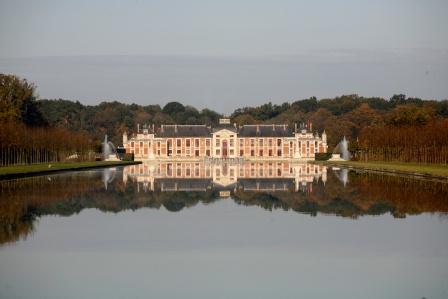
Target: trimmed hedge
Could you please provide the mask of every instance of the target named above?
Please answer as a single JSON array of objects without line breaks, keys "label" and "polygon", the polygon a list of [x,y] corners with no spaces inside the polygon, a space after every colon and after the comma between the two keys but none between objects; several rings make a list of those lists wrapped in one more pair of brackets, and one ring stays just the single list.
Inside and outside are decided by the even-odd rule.
[{"label": "trimmed hedge", "polygon": [[328,160],[332,157],[332,153],[315,153],[315,160],[318,161],[324,161]]},{"label": "trimmed hedge", "polygon": [[127,153],[123,155],[121,159],[123,161],[134,161],[134,154],[132,153]]}]

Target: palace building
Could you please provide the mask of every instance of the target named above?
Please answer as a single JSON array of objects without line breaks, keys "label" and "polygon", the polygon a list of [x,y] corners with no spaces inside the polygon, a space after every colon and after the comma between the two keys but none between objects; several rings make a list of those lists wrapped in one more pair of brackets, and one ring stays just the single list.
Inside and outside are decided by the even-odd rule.
[{"label": "palace building", "polygon": [[298,125],[293,130],[285,124],[263,124],[238,126],[230,123],[230,119],[220,119],[219,126],[211,127],[204,125],[175,125],[147,126],[139,127],[136,133],[129,136],[124,132],[123,137],[123,146],[126,152],[134,154],[134,159],[142,161],[147,160],[190,160],[213,159],[272,160],[287,160],[294,159],[307,161],[314,160],[316,153],[327,153],[327,137],[325,131],[319,136],[318,132],[313,132],[311,123]]}]

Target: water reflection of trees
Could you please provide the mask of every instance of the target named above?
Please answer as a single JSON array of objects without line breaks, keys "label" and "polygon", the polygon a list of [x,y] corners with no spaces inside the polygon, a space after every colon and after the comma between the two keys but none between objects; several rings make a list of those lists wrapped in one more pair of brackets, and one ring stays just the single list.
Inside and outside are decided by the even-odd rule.
[{"label": "water reflection of trees", "polygon": [[333,173],[329,174],[325,185],[321,182],[314,182],[312,192],[302,193],[279,192],[275,193],[234,192],[234,200],[238,203],[244,205],[255,205],[270,210],[277,209],[290,210],[315,216],[319,213],[355,218],[366,215],[378,215],[389,213],[398,218],[424,213],[438,213],[443,217],[448,214],[448,183],[425,180],[417,180],[412,178],[377,174],[378,173],[361,173],[349,172],[349,179],[350,183],[344,186]]},{"label": "water reflection of trees", "polygon": [[[169,211],[175,212],[194,206],[199,203],[208,204],[220,199],[218,190],[207,188],[205,192],[163,192],[159,189],[152,191],[144,191],[137,183],[115,180],[105,190],[100,171],[30,178],[0,182],[0,244],[17,241],[21,238],[25,238],[34,231],[34,223],[42,215],[56,215],[67,216],[75,214],[87,208],[94,208],[102,211],[115,213],[126,210],[136,210],[142,208],[160,209],[162,207]],[[333,173],[329,172],[326,184],[321,181],[316,181],[303,192],[282,191],[278,192],[261,192],[245,191],[237,185],[231,192],[231,196],[236,203],[248,206],[258,206],[268,210],[280,209],[315,215],[319,213],[354,218],[366,215],[378,215],[389,213],[396,217],[402,217],[424,213],[436,213],[445,218],[448,213],[448,184],[444,183],[368,173],[349,173],[349,183],[345,187]]]}]

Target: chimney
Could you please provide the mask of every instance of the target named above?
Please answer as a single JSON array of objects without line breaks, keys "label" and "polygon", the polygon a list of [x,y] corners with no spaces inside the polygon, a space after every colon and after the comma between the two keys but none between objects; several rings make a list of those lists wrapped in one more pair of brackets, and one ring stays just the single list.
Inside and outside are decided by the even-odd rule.
[{"label": "chimney", "polygon": [[284,131],[286,131],[286,124],[284,124],[283,127]]},{"label": "chimney", "polygon": [[275,124],[272,124],[272,130],[275,131]]},{"label": "chimney", "polygon": [[139,133],[140,129],[140,125],[141,124],[137,123],[137,133]]},{"label": "chimney", "polygon": [[161,125],[161,133],[165,132],[164,131],[164,125]]},{"label": "chimney", "polygon": [[256,130],[257,134],[260,133],[259,125],[257,124],[256,126]]},{"label": "chimney", "polygon": [[176,123],[175,128],[175,133],[178,133],[178,127]]},{"label": "chimney", "polygon": [[294,123],[294,132],[297,132],[297,123]]},{"label": "chimney", "polygon": [[310,131],[312,131],[312,125],[311,120],[309,123]]},{"label": "chimney", "polygon": [[128,138],[126,130],[123,134],[123,146],[127,146],[126,145],[128,141]]}]

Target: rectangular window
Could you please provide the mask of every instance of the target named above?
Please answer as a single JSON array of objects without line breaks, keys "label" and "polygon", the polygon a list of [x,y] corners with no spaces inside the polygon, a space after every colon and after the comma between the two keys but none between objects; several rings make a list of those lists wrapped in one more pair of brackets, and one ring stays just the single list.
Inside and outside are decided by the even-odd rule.
[{"label": "rectangular window", "polygon": [[282,155],[282,151],[279,149],[277,152],[277,156],[281,157],[280,156]]},{"label": "rectangular window", "polygon": [[182,174],[182,171],[180,163],[179,165],[178,163],[176,171],[176,174],[179,178]]},{"label": "rectangular window", "polygon": [[244,156],[244,150],[241,149],[240,152],[240,156]]},{"label": "rectangular window", "polygon": [[191,143],[190,145],[190,139],[186,139],[186,147],[190,147]]},{"label": "rectangular window", "polygon": [[255,140],[254,139],[250,139],[250,145],[253,147],[255,144]]},{"label": "rectangular window", "polygon": [[281,139],[277,139],[277,146],[281,146],[282,142],[282,140]]},{"label": "rectangular window", "polygon": [[199,144],[199,139],[195,139],[195,147],[199,147],[200,143]]},{"label": "rectangular window", "polygon": [[260,150],[259,152],[259,156],[262,157],[263,155],[263,150]]},{"label": "rectangular window", "polygon": [[216,151],[216,155],[220,156],[218,155],[220,155],[220,150],[218,148]]},{"label": "rectangular window", "polygon": [[254,150],[251,150],[251,156],[254,156]]},{"label": "rectangular window", "polygon": [[177,141],[177,147],[181,147],[181,139],[177,139],[176,143]]},{"label": "rectangular window", "polygon": [[234,139],[230,139],[230,147],[233,147],[234,145]]},{"label": "rectangular window", "polygon": [[220,141],[221,140],[217,139],[216,140],[215,146],[218,147],[220,146]]},{"label": "rectangular window", "polygon": [[263,139],[259,139],[259,146],[263,146]]},{"label": "rectangular window", "polygon": [[143,147],[143,142],[140,142],[140,147]]},{"label": "rectangular window", "polygon": [[208,148],[206,151],[206,156],[210,157],[208,156],[210,156],[210,151]]},{"label": "rectangular window", "polygon": [[234,156],[232,155],[234,155],[234,150],[232,149],[230,149],[230,155]]},{"label": "rectangular window", "polygon": [[195,176],[198,177],[200,176],[200,170],[199,165],[195,165]]},{"label": "rectangular window", "polygon": [[268,140],[268,145],[271,146],[272,146],[273,142],[273,140],[271,139]]},{"label": "rectangular window", "polygon": [[269,149],[269,156],[273,156],[273,154],[272,149]]},{"label": "rectangular window", "polygon": [[209,147],[210,145],[210,139],[206,139],[206,146]]},{"label": "rectangular window", "polygon": [[168,176],[172,176],[172,164],[170,163],[168,164],[167,165],[167,174]]},{"label": "rectangular window", "polygon": [[195,150],[195,156],[198,157],[199,155],[199,150]]},{"label": "rectangular window", "polygon": [[240,139],[239,142],[240,147],[243,147],[244,145],[244,139]]},{"label": "rectangular window", "polygon": [[134,142],[131,142],[131,147],[134,147]]}]

